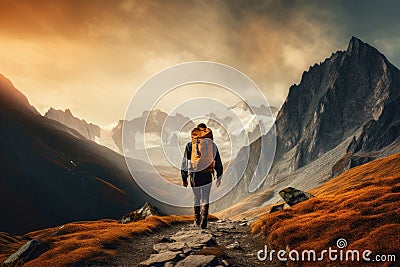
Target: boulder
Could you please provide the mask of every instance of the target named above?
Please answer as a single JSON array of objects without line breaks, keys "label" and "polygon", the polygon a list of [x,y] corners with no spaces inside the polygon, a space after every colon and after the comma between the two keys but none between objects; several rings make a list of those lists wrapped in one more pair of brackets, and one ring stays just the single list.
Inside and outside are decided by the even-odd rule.
[{"label": "boulder", "polygon": [[216,244],[216,242],[215,237],[211,234],[203,230],[194,230],[192,231],[180,231],[171,236],[171,239],[177,242],[184,242],[191,248],[200,248],[204,246],[212,246]]},{"label": "boulder", "polygon": [[220,223],[218,224],[217,225],[217,231],[222,232],[226,232],[228,233],[233,230],[237,228],[236,227],[235,224],[231,223]]},{"label": "boulder", "polygon": [[133,222],[145,219],[152,216],[159,216],[163,214],[154,206],[147,202],[139,209],[128,213],[123,216],[120,221],[123,224],[130,223],[128,222]]},{"label": "boulder", "polygon": [[41,241],[36,239],[32,239],[19,248],[16,252],[9,256],[3,263],[6,265],[10,264],[17,265],[21,265],[26,262],[34,259],[38,257],[43,253],[49,249],[49,245],[46,243],[41,242]]},{"label": "boulder", "polygon": [[182,260],[178,262],[175,266],[176,267],[200,267],[215,266],[216,257],[212,255],[189,255],[189,256]]},{"label": "boulder", "polygon": [[157,243],[153,245],[153,248],[155,252],[161,253],[165,251],[183,251],[184,249],[184,248],[188,247],[185,242],[174,242],[170,243]]},{"label": "boulder", "polygon": [[283,203],[281,204],[275,205],[271,208],[269,213],[278,212],[276,211],[282,210],[284,209],[284,205],[286,204]]},{"label": "boulder", "polygon": [[315,196],[312,195],[312,194],[296,189],[292,187],[287,187],[279,192],[280,195],[286,203],[290,206],[292,206],[309,199]]},{"label": "boulder", "polygon": [[240,243],[237,241],[235,241],[235,242],[226,246],[227,249],[236,250],[242,249],[241,248]]},{"label": "boulder", "polygon": [[181,252],[179,251],[165,251],[165,252],[157,254],[151,254],[150,258],[140,263],[140,266],[164,266],[164,263],[178,260],[180,257]]}]

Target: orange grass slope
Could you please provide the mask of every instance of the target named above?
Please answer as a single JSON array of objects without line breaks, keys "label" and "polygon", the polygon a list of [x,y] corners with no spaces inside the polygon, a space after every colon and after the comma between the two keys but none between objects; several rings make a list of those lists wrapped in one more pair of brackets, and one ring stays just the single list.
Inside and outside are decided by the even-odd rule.
[{"label": "orange grass slope", "polygon": [[342,250],[357,249],[362,252],[368,249],[374,252],[368,257],[374,260],[375,255],[395,255],[397,262],[375,262],[329,261],[326,256],[322,262],[287,262],[285,266],[400,266],[400,153],[385,158],[379,159],[363,165],[353,168],[323,185],[311,191],[316,197],[285,210],[270,214],[266,214],[252,225],[252,233],[261,234],[270,249],[281,250],[299,250],[311,249],[319,252],[330,247],[337,250],[336,243],[339,238],[346,238],[348,246]]},{"label": "orange grass slope", "polygon": [[[79,262],[83,262],[87,259],[92,259],[97,257],[112,256],[115,252],[112,248],[116,247],[122,242],[132,241],[137,234],[149,233],[159,228],[173,224],[189,222],[193,222],[193,216],[183,216],[171,215],[169,216],[153,216],[141,221],[125,224],[121,224],[117,221],[113,220],[105,220],[81,222],[69,223],[63,226],[50,228],[29,233],[22,238],[4,234],[0,236],[0,262],[4,261],[10,254],[14,252],[29,239],[35,238],[50,245],[50,249],[35,259],[27,262],[23,266],[70,266]],[[14,251],[7,250],[11,246]],[[216,219],[213,215],[209,219]]]}]

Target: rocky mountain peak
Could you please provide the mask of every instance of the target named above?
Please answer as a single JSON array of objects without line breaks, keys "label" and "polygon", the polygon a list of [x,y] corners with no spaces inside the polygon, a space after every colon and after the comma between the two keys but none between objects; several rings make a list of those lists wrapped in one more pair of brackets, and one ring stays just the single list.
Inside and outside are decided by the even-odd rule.
[{"label": "rocky mountain peak", "polygon": [[51,107],[45,114],[44,116],[50,119],[55,120],[77,131],[83,136],[88,139],[94,141],[96,137],[100,137],[100,133],[101,129],[100,127],[96,125],[91,123],[87,123],[84,119],[79,119],[73,115],[70,109],[65,109],[65,111],[55,109]]},{"label": "rocky mountain peak", "polygon": [[277,158],[293,149],[292,154],[293,159],[290,168],[296,169],[305,165],[335,147],[358,130],[369,120],[379,117],[385,104],[399,96],[400,78],[399,70],[388,62],[378,50],[354,37],[350,40],[348,49],[344,52],[336,52],[319,65],[315,65],[303,74],[300,84],[291,86],[289,94],[278,115],[276,123],[277,135]]},{"label": "rocky mountain peak", "polygon": [[375,48],[364,42],[358,38],[353,36],[350,41],[347,48],[346,53],[346,54],[351,55],[351,54],[356,55],[360,54],[362,56],[366,54],[368,52],[376,54],[378,54],[381,56],[386,59],[384,55],[381,53]]},{"label": "rocky mountain peak", "polygon": [[367,46],[367,44],[361,41],[359,38],[352,36],[347,49],[346,51],[350,53],[355,51],[360,50],[360,48]]}]

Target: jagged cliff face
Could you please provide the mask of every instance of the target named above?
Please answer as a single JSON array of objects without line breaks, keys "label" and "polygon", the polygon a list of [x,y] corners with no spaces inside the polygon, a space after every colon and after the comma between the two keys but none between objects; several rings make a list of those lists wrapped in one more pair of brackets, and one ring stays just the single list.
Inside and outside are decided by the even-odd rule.
[{"label": "jagged cliff face", "polygon": [[332,171],[332,176],[336,176],[351,168],[385,156],[393,154],[400,151],[400,96],[397,99],[384,106],[382,113],[378,119],[367,122],[363,127],[362,131],[358,137],[354,136],[352,141],[348,146],[346,155],[333,166]]},{"label": "jagged cliff face", "polygon": [[299,85],[294,85],[289,89],[289,94],[278,115],[276,123],[277,133],[277,159],[290,150],[294,150],[290,168],[297,169],[309,163],[335,147],[348,137],[352,135],[366,122],[374,118],[378,118],[382,111],[384,105],[399,95],[400,77],[399,70],[389,63],[385,57],[374,48],[354,37],[353,36],[346,51],[336,53],[319,65],[315,65],[305,72]]},{"label": "jagged cliff face", "polygon": [[55,108],[50,108],[44,116],[50,119],[56,120],[57,121],[75,130],[79,133],[84,137],[90,140],[95,141],[95,137],[100,137],[100,133],[101,129],[100,127],[92,123],[88,123],[84,120],[78,118],[73,115],[69,109],[64,110],[66,111],[59,110],[53,109]]},{"label": "jagged cliff face", "polygon": [[392,145],[395,146],[400,145],[400,97],[385,106],[381,115],[378,120],[372,120],[365,125],[361,134],[349,147],[348,152],[356,153],[360,151],[370,152],[374,151],[378,151],[384,148]]}]

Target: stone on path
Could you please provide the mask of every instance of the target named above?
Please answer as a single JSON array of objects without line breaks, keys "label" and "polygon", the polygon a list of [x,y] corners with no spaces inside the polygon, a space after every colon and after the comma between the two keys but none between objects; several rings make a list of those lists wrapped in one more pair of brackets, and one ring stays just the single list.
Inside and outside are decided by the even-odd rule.
[{"label": "stone on path", "polygon": [[213,264],[216,258],[214,255],[189,255],[189,256],[182,260],[178,262],[175,266],[176,267],[200,267],[215,266],[211,264]]},{"label": "stone on path", "polygon": [[240,245],[238,241],[235,241],[235,242],[226,246],[227,249],[241,249]]},{"label": "stone on path", "polygon": [[202,230],[193,230],[191,231],[180,231],[171,236],[171,239],[177,242],[184,242],[191,248],[200,248],[204,246],[211,246],[216,244],[215,237],[211,234],[206,231]]},{"label": "stone on path", "polygon": [[140,265],[143,266],[163,266],[164,263],[177,260],[180,256],[178,255],[182,253],[179,251],[166,251],[158,254],[151,254],[149,259],[146,260],[141,262]]},{"label": "stone on path", "polygon": [[155,252],[161,253],[165,251],[183,251],[184,249],[184,248],[188,247],[185,242],[174,242],[170,243],[157,243],[153,245],[153,248]]}]

